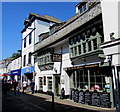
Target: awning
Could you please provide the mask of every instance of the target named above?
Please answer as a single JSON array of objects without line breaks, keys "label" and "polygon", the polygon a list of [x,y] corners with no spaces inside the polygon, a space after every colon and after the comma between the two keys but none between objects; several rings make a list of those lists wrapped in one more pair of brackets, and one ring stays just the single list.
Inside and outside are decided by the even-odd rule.
[{"label": "awning", "polygon": [[9,74],[5,73],[1,76],[9,76]]}]

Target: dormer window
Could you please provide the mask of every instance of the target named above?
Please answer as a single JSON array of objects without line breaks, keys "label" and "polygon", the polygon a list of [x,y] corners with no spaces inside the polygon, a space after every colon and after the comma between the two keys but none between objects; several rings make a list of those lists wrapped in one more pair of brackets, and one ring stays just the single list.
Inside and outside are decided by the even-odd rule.
[{"label": "dormer window", "polygon": [[79,15],[80,15],[87,11],[88,7],[87,2],[83,2],[79,7],[78,5]]}]

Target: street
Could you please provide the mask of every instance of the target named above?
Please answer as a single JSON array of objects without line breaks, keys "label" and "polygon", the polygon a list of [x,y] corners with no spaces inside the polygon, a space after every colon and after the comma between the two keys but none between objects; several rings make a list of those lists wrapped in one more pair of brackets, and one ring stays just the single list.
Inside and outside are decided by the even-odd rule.
[{"label": "street", "polygon": [[16,97],[13,95],[7,94],[6,98],[5,96],[3,96],[2,101],[2,112],[34,112],[32,111],[37,112],[46,112],[44,110],[40,109],[40,107],[35,106],[26,101],[22,100],[21,99]]}]

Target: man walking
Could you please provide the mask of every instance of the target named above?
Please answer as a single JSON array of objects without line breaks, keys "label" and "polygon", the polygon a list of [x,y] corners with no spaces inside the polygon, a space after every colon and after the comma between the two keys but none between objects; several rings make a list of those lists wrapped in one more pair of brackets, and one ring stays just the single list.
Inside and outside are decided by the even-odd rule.
[{"label": "man walking", "polygon": [[34,91],[35,83],[33,79],[32,80],[30,84],[31,90],[33,95]]}]

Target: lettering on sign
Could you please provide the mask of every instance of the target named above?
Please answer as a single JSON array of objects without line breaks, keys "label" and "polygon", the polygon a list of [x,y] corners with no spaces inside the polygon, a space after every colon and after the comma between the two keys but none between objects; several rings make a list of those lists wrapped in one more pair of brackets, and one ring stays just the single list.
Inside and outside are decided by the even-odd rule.
[{"label": "lettering on sign", "polygon": [[53,60],[53,61],[57,62],[61,62],[62,60],[62,55],[60,54],[53,54],[52,58]]}]

